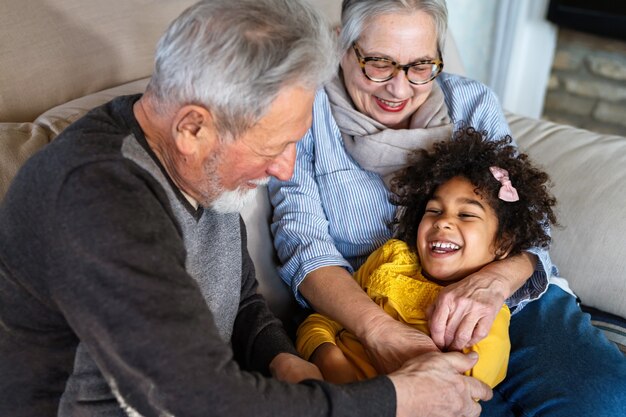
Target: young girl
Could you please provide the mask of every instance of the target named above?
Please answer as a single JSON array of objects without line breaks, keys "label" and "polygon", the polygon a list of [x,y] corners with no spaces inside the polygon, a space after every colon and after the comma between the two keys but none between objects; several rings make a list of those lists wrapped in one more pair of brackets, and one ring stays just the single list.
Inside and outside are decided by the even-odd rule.
[{"label": "young girl", "polygon": [[[436,299],[441,287],[460,280],[477,271],[490,262],[514,255],[533,247],[549,247],[549,226],[557,223],[553,208],[557,200],[547,191],[548,175],[532,166],[526,154],[519,154],[508,137],[499,141],[487,141],[480,133],[469,128],[456,134],[452,140],[436,144],[432,153],[415,153],[413,164],[394,178],[392,185],[398,210],[396,236],[370,255],[354,277],[371,298],[394,318],[429,334],[427,309]],[[296,345],[301,355],[319,366],[325,379],[338,383],[371,378],[377,374],[360,342],[339,324],[319,314],[312,314],[298,328]],[[510,347],[508,332],[510,312],[504,304],[493,324],[488,336],[469,349],[479,354],[479,361],[468,373],[493,387],[505,378]]]}]

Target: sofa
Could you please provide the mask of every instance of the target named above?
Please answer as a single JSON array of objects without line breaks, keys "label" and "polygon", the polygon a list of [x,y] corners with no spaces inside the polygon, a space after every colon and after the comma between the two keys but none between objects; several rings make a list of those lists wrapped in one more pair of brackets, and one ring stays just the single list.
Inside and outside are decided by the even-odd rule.
[{"label": "sofa", "polygon": [[[168,23],[195,0],[42,0],[36,3],[19,0],[2,0],[0,9],[0,200],[5,193],[14,175],[25,160],[56,137],[63,129],[90,109],[119,95],[143,92],[152,68],[155,43]],[[626,138],[595,133],[567,126],[506,113],[507,118],[519,147],[550,174],[554,184],[553,191],[559,202],[558,213],[562,227],[553,229],[552,257],[593,319],[617,344],[625,345],[626,289],[626,148]],[[254,203],[242,213],[247,226],[249,250],[256,267],[260,288],[275,313],[287,323],[294,314],[296,307],[288,290],[277,275],[277,262],[270,231],[271,209],[266,192],[261,192]],[[444,52],[445,70],[463,74],[463,69],[454,42],[450,37]],[[338,25],[341,0],[310,0],[327,16],[331,25]]]}]

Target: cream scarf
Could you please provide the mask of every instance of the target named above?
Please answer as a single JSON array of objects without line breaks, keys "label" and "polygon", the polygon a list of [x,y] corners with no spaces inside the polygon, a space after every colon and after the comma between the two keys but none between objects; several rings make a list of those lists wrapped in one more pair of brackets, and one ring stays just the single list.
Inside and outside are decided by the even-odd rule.
[{"label": "cream scarf", "polygon": [[344,145],[347,151],[363,169],[380,174],[388,189],[391,180],[396,172],[408,166],[409,162],[408,156],[415,150],[422,149],[431,150],[433,144],[437,142],[450,139],[453,131],[453,124],[450,119],[442,90],[437,82],[433,82],[433,88],[428,98],[411,117],[408,129],[391,129],[358,111],[354,106],[344,86],[341,72],[325,88],[328,95],[333,115],[342,134]]}]

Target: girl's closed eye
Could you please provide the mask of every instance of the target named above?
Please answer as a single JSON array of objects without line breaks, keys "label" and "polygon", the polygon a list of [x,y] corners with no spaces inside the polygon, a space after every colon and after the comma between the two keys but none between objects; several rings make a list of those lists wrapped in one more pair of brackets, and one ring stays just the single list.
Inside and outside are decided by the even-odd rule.
[{"label": "girl's closed eye", "polygon": [[468,212],[461,212],[460,214],[459,212],[459,217],[463,219],[482,219],[482,217],[480,214]]},{"label": "girl's closed eye", "polygon": [[436,202],[432,201],[430,201],[426,206],[424,212],[426,214],[434,215],[438,215],[442,213],[442,210],[440,206]]}]

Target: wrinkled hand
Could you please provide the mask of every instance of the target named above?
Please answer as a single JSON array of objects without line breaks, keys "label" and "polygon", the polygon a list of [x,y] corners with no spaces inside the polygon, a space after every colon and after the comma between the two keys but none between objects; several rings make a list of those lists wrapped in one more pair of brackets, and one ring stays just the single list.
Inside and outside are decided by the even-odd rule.
[{"label": "wrinkled hand", "polygon": [[403,367],[389,376],[395,387],[397,400],[397,417],[420,416],[441,417],[478,417],[482,409],[476,400],[489,400],[492,396],[492,391],[487,385],[474,378],[462,375],[462,373],[471,368],[479,356],[473,352],[467,355],[456,352],[443,353],[431,352],[412,359],[406,363]]},{"label": "wrinkled hand", "polygon": [[280,353],[272,360],[269,366],[270,371],[273,377],[279,380],[286,382],[297,383],[306,379],[313,379],[322,380],[323,378],[321,373],[317,366],[295,355],[287,353]]},{"label": "wrinkled hand", "polygon": [[398,369],[409,359],[427,352],[439,351],[431,339],[423,333],[384,314],[371,320],[366,331],[360,338],[373,364],[379,373],[383,374],[387,374]]},{"label": "wrinkled hand", "polygon": [[505,278],[500,275],[481,270],[460,281],[443,288],[434,304],[429,307],[428,312],[431,337],[437,347],[443,350],[453,350],[458,351],[471,346],[486,337],[495,319],[505,300],[509,296]]}]

